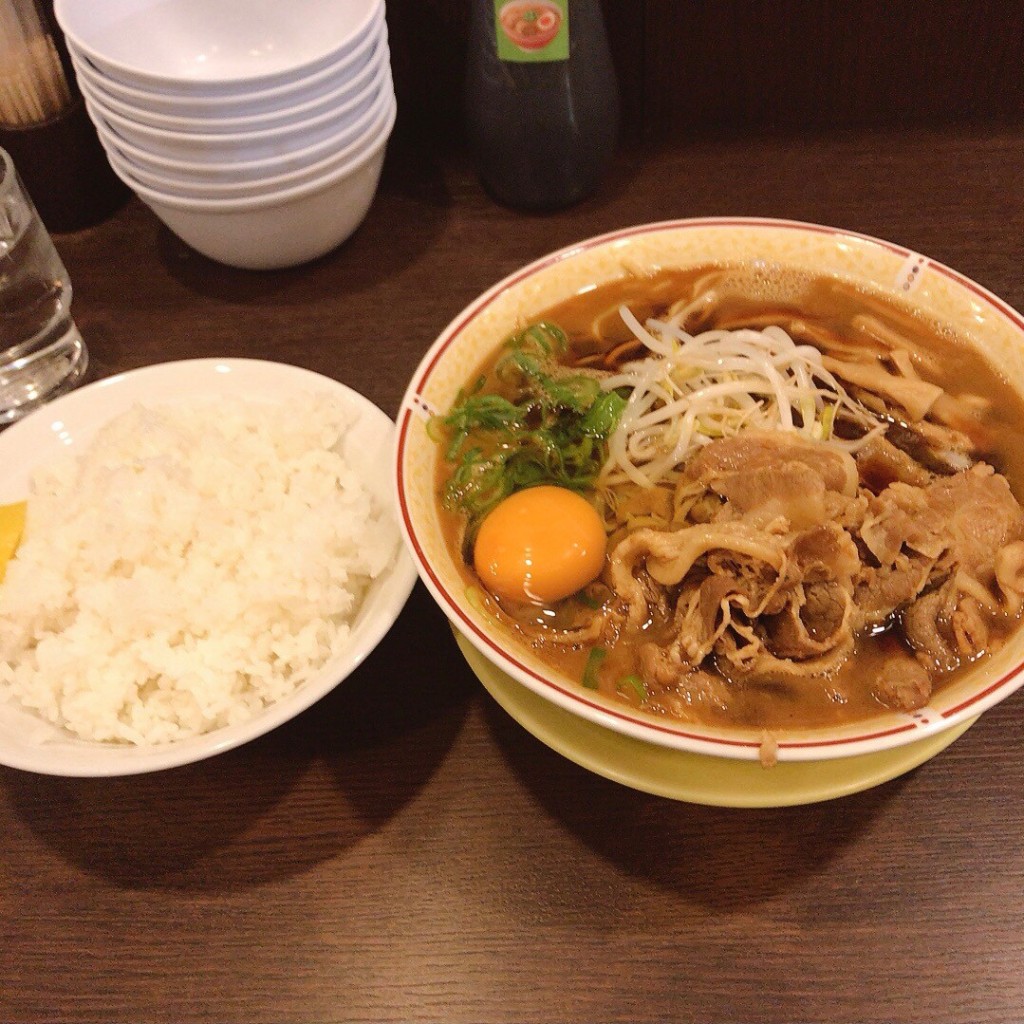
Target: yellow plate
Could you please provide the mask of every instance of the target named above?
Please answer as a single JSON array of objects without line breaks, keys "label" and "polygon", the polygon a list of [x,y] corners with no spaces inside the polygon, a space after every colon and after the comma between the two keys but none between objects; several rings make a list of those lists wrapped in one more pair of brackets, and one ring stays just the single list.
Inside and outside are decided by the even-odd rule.
[{"label": "yellow plate", "polygon": [[785,762],[765,770],[757,762],[734,760],[674,750],[628,737],[578,717],[535,694],[485,659],[457,630],[453,630],[461,652],[484,687],[509,715],[546,746],[592,772],[637,790],[672,799],[711,806],[761,808],[813,803],[848,795],[879,785],[915,768],[946,748],[975,722],[978,716],[914,743],[876,753],[816,762]]}]

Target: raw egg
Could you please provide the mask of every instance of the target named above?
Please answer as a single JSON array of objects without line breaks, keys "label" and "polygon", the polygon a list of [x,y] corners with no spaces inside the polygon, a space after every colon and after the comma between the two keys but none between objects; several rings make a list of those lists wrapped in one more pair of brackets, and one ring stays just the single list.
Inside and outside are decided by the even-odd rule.
[{"label": "raw egg", "polygon": [[580,495],[564,488],[545,485],[522,490],[501,501],[484,519],[479,529],[474,549],[474,566],[483,586],[499,597],[536,604],[550,604],[573,594],[595,579],[603,568],[606,546],[606,537],[602,521],[596,510]]},{"label": "raw egg", "polygon": [[0,582],[4,578],[8,561],[13,557],[21,538],[25,523],[26,502],[18,502],[13,504],[0,506]]}]

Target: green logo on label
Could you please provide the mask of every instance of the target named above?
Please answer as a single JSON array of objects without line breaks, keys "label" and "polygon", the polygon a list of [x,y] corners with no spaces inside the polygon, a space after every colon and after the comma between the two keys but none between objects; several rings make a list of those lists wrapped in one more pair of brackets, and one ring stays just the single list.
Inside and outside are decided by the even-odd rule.
[{"label": "green logo on label", "polygon": [[534,62],[567,60],[569,52],[568,0],[495,0],[495,15],[498,57],[503,60],[515,62]]}]

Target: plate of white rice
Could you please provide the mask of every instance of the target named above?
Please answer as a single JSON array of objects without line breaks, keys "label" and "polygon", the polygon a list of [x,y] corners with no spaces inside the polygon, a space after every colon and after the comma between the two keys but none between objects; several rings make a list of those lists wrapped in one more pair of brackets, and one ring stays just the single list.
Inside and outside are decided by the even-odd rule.
[{"label": "plate of white rice", "polygon": [[104,379],[56,400],[0,434],[0,505],[28,500],[24,535],[0,585],[0,764],[65,777],[133,774],[185,764],[233,748],[285,722],[333,689],[363,661],[393,625],[415,583],[415,568],[400,541],[389,469],[395,429],[391,420],[367,399],[336,381],[297,367],[253,360],[207,359],[160,364]]}]

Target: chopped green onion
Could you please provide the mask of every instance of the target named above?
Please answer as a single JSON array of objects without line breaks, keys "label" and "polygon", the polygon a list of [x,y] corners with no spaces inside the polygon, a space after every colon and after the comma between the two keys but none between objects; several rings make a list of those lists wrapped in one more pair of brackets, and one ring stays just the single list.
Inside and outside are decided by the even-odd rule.
[{"label": "chopped green onion", "polygon": [[637,674],[631,674],[621,678],[618,682],[616,688],[618,692],[622,692],[624,688],[631,689],[641,702],[647,698],[647,689],[642,679]]},{"label": "chopped green onion", "polygon": [[815,419],[816,408],[814,399],[806,394],[799,398],[799,409],[803,426],[807,429],[811,429]]},{"label": "chopped green onion", "polygon": [[580,425],[583,433],[588,436],[598,438],[607,437],[615,428],[626,405],[627,399],[617,392],[612,391],[598,394],[586,412]]},{"label": "chopped green onion", "polygon": [[724,430],[720,427],[706,422],[705,420],[698,418],[696,422],[695,431],[703,436],[715,439],[726,437]]},{"label": "chopped green onion", "polygon": [[479,613],[490,618],[494,618],[493,614],[487,605],[485,596],[480,589],[474,586],[467,586],[463,592],[470,606]]},{"label": "chopped green onion", "polygon": [[441,443],[445,438],[443,417],[437,416],[431,416],[426,422],[426,431],[429,438],[435,443]]},{"label": "chopped green onion", "polygon": [[[494,373],[512,399],[484,391],[486,380],[483,376],[470,388],[460,391],[451,410],[441,420],[448,440],[444,458],[454,467],[441,496],[446,508],[468,516],[468,534],[472,536],[485,515],[499,502],[516,491],[541,484],[552,484],[580,492],[594,487],[607,455],[607,437],[616,427],[627,402],[622,392],[604,390],[592,375],[564,371],[553,357],[568,348],[568,336],[556,325],[546,321],[529,326],[506,341],[507,352],[496,363]],[[436,423],[430,428],[432,437],[439,431]]]},{"label": "chopped green onion", "polygon": [[550,321],[541,321],[528,327],[512,340],[521,347],[526,347],[526,340],[532,340],[544,353],[549,355],[553,352],[562,353],[568,349],[568,339],[564,331],[556,324]]},{"label": "chopped green onion", "polygon": [[838,403],[826,406],[821,417],[821,440],[828,440],[832,437],[835,418],[838,407]]},{"label": "chopped green onion", "polygon": [[589,653],[582,677],[582,685],[586,688],[595,690],[599,688],[599,683],[597,673],[607,654],[606,649],[599,647],[593,647]]}]

